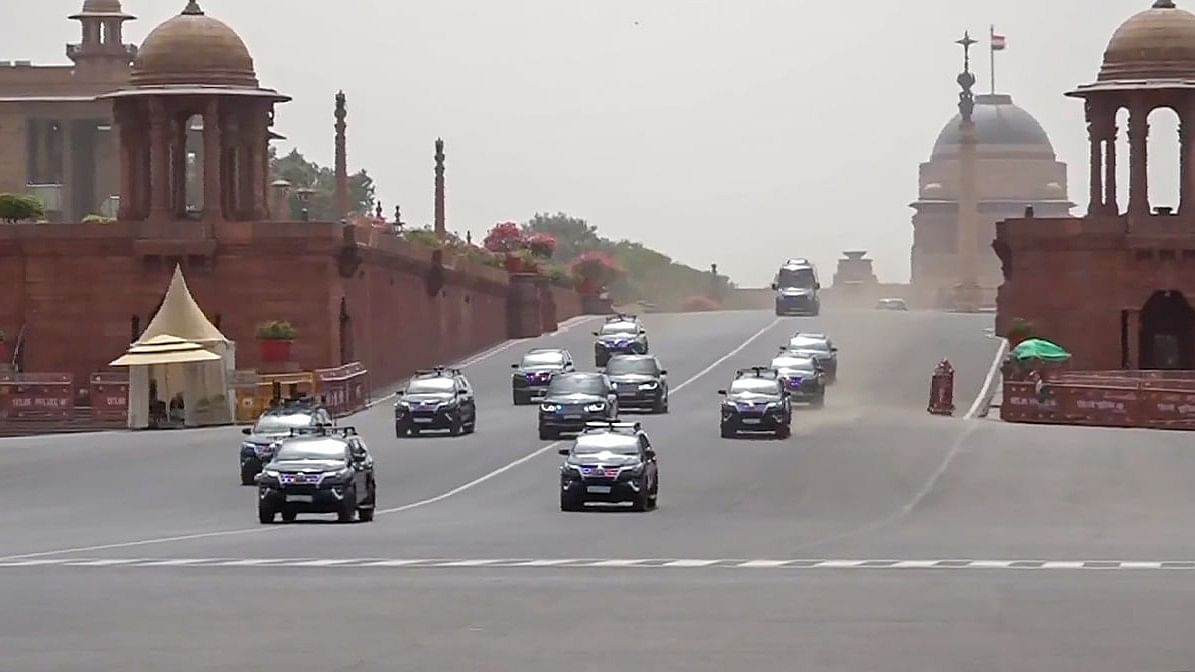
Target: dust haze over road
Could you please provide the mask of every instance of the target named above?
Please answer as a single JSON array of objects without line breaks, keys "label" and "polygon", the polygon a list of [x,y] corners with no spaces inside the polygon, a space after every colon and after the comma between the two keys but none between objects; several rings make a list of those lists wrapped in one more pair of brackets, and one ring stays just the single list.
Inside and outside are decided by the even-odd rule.
[{"label": "dust haze over road", "polygon": [[[534,345],[562,345],[589,366],[594,321],[506,348],[465,367],[480,400],[476,435],[395,440],[388,402],[353,418],[378,461],[380,515],[371,524],[256,525],[253,489],[238,486],[235,454],[241,438],[235,429],[0,441],[0,668],[25,670],[164,669],[543,670],[570,669],[753,670],[1175,670],[1191,664],[1187,607],[1194,597],[1186,565],[1158,563],[1195,559],[1189,486],[1195,465],[1179,434],[1036,428],[926,415],[929,374],[942,356],[955,363],[960,416],[978,392],[999,345],[985,334],[992,316],[831,310],[817,318],[777,318],[769,312],[651,314],[643,318],[675,391],[669,415],[639,417],[660,455],[660,508],[645,514],[607,512],[561,513],[557,501],[558,459],[552,443],[536,440],[534,408],[510,406],[510,363]],[[724,440],[717,435],[718,396],[737,368],[766,363],[797,330],[828,332],[840,349],[840,373],[823,409],[798,411],[788,440]],[[1103,569],[1084,569],[1084,561],[1107,561]]]}]

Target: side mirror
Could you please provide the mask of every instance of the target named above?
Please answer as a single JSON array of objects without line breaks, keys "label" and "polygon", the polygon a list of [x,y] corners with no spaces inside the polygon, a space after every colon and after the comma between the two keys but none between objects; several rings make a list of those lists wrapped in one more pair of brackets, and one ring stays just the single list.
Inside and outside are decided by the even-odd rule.
[{"label": "side mirror", "polygon": [[396,397],[401,397],[405,395],[405,390],[400,390],[394,393]]},{"label": "side mirror", "polygon": [[592,335],[595,336],[599,336],[599,332],[592,332]]},{"label": "side mirror", "polygon": [[519,368],[519,364],[516,363],[512,363],[511,366],[512,369],[517,369]]},{"label": "side mirror", "polygon": [[821,285],[820,282],[815,282],[814,285],[814,289],[821,289]]},{"label": "side mirror", "polygon": [[557,452],[558,452],[559,455],[564,456],[568,456],[570,453],[570,449],[566,447],[564,448],[559,448]]},{"label": "side mirror", "polygon": [[242,434],[247,436],[252,434],[252,429],[251,427],[247,427],[242,429]]},{"label": "side mirror", "polygon": [[463,389],[457,391],[457,395],[460,396],[466,396],[468,393],[468,391]]},{"label": "side mirror", "polygon": [[668,371],[666,370],[662,370],[658,373],[662,376],[664,376],[668,375]]},{"label": "side mirror", "polygon": [[774,290],[778,290],[778,283],[772,283],[771,285],[771,289]]},{"label": "side mirror", "polygon": [[727,390],[723,389],[721,389],[717,391],[717,395],[726,396],[727,394]]}]

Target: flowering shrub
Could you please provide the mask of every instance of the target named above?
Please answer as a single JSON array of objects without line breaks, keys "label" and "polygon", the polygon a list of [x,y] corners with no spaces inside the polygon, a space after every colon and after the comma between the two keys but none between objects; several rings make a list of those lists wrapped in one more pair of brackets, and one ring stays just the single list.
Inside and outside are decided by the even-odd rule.
[{"label": "flowering shrub", "polygon": [[592,295],[597,293],[603,287],[621,277],[625,272],[615,259],[606,253],[598,251],[589,251],[580,256],[571,264],[571,270],[578,282],[578,290],[585,294]]},{"label": "flowering shrub", "polygon": [[546,234],[535,234],[525,240],[526,247],[534,256],[546,259],[551,258],[557,247],[557,240],[553,236]]},{"label": "flowering shrub", "polygon": [[514,252],[526,248],[527,242],[526,237],[516,222],[504,222],[496,225],[489,231],[483,242],[485,249],[498,254]]},{"label": "flowering shrub", "polygon": [[720,305],[712,299],[706,296],[697,295],[687,298],[682,304],[682,312],[702,312],[715,311],[720,309]]}]

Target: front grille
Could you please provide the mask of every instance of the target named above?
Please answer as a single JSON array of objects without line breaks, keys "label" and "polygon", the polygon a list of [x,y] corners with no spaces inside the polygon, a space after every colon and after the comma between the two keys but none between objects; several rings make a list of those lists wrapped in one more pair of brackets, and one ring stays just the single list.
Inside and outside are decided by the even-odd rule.
[{"label": "front grille", "polygon": [[592,466],[582,465],[580,469],[583,477],[589,479],[613,480],[617,478],[620,472],[619,467],[612,467]]},{"label": "front grille", "polygon": [[281,488],[285,493],[290,495],[299,494],[308,494],[313,495],[318,493],[320,489],[317,485],[283,485]]},{"label": "front grille", "polygon": [[279,475],[279,483],[284,486],[296,486],[301,487],[305,485],[309,485],[317,487],[322,482],[323,474],[293,474],[283,473]]}]

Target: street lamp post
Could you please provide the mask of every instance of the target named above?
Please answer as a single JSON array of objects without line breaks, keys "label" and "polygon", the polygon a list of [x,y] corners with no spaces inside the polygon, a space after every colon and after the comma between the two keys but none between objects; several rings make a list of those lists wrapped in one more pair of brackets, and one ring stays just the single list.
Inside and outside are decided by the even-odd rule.
[{"label": "street lamp post", "polygon": [[309,187],[304,187],[296,190],[297,196],[301,205],[300,217],[302,221],[310,221],[310,213],[308,205],[312,196],[315,192],[315,190]]}]

